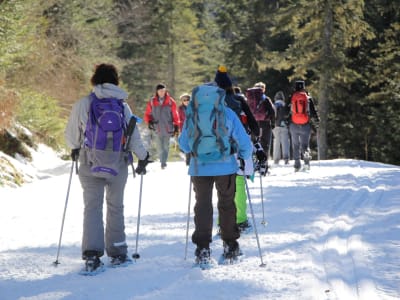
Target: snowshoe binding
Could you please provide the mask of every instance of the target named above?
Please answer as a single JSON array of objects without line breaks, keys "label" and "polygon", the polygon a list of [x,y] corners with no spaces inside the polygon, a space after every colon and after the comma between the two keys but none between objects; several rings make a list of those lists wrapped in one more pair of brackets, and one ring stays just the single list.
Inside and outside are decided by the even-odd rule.
[{"label": "snowshoe binding", "polygon": [[81,270],[80,274],[82,275],[89,276],[93,276],[98,274],[104,271],[104,265],[100,259],[96,256],[87,256],[86,259],[85,263],[85,267]]},{"label": "snowshoe binding", "polygon": [[238,224],[239,232],[244,234],[250,233],[252,231],[252,227],[250,223],[249,223],[247,219],[246,221],[243,222]]},{"label": "snowshoe binding", "polygon": [[223,245],[223,254],[222,254],[220,259],[219,264],[224,265],[235,264],[241,261],[242,257],[243,259],[243,254],[240,249],[239,245],[237,241],[233,241],[235,242],[230,242],[228,243],[224,242]]},{"label": "snowshoe binding", "polygon": [[113,256],[111,258],[110,263],[110,267],[114,268],[119,267],[124,267],[128,266],[128,265],[133,263],[133,261],[125,254],[121,254],[123,255]]},{"label": "snowshoe binding", "polygon": [[210,269],[212,266],[211,254],[211,250],[208,248],[203,248],[201,249],[197,248],[195,252],[195,257],[196,255],[194,266],[200,267],[203,270]]}]

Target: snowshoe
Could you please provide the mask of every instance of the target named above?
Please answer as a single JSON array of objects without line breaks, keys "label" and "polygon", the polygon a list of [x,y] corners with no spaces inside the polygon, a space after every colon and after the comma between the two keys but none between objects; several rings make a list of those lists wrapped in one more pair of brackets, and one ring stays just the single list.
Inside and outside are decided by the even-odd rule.
[{"label": "snowshoe", "polygon": [[243,257],[243,254],[241,250],[237,241],[232,242],[228,243],[224,242],[223,244],[223,248],[224,246],[223,252],[219,261],[219,264],[224,265],[235,264],[239,262],[240,262]]},{"label": "snowshoe", "polygon": [[203,270],[210,269],[212,266],[211,254],[211,250],[208,248],[203,248],[201,249],[197,248],[195,252],[195,256],[196,256],[195,260],[194,267],[199,267]]},{"label": "snowshoe", "polygon": [[252,231],[252,227],[250,223],[249,223],[247,219],[246,221],[243,222],[238,224],[239,232],[244,234],[250,233]]},{"label": "snowshoe", "polygon": [[124,267],[128,266],[128,265],[133,263],[133,261],[125,254],[121,255],[111,257],[110,263],[110,267],[114,267],[112,268],[119,267]]},{"label": "snowshoe", "polygon": [[98,274],[104,271],[104,265],[100,259],[96,256],[88,256],[90,257],[86,257],[85,266],[80,272],[81,275],[89,276],[93,276]]}]

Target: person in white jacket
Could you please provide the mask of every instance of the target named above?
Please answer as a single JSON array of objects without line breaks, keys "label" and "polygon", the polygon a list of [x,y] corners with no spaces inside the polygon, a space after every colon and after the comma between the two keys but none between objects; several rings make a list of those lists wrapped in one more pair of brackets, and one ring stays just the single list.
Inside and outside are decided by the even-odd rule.
[{"label": "person in white jacket", "polygon": [[[119,163],[117,164],[118,174],[109,178],[101,178],[94,176],[91,170],[91,163],[88,156],[88,148],[85,142],[85,132],[93,96],[88,95],[75,103],[70,114],[65,133],[67,146],[72,149],[71,156],[73,161],[79,160],[79,178],[83,190],[84,212],[82,246],[82,257],[86,262],[86,272],[94,271],[103,265],[100,258],[106,252],[110,258],[112,264],[117,265],[129,262],[130,260],[127,254],[127,246],[125,233],[123,200],[124,196],[124,190],[127,180],[129,163],[125,154],[121,154]],[[96,68],[91,80],[93,87],[92,93],[99,99],[110,98],[123,103],[124,116],[127,124],[132,116],[131,110],[125,101],[128,97],[127,93],[118,86],[119,82],[117,70],[113,64],[100,64]],[[145,174],[148,160],[148,152],[143,145],[138,128],[134,128],[127,150],[132,152],[138,157],[139,161],[136,173]],[[103,209],[104,193],[106,199],[107,209],[105,233],[103,221]]]}]

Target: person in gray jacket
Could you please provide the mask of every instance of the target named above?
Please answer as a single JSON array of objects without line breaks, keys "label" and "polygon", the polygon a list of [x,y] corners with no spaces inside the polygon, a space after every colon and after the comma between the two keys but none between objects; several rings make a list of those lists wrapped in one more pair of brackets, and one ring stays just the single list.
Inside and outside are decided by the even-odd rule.
[{"label": "person in gray jacket", "polygon": [[274,164],[278,165],[281,158],[281,156],[284,160],[285,164],[289,164],[289,148],[290,144],[288,124],[289,113],[289,109],[285,102],[285,97],[283,91],[278,91],[274,97],[274,104],[276,111],[275,126],[273,130],[272,129],[274,139],[273,146],[273,156]]},{"label": "person in gray jacket", "polygon": [[[127,180],[129,163],[125,154],[121,154],[118,166],[118,174],[109,178],[100,178],[93,175],[88,156],[88,149],[85,143],[85,131],[92,99],[89,95],[74,103],[65,132],[66,144],[72,149],[71,156],[73,161],[79,160],[79,178],[83,190],[84,212],[82,246],[82,257],[86,262],[86,271],[94,271],[103,265],[100,259],[105,251],[110,258],[113,265],[119,265],[131,261],[127,255],[127,246],[125,233],[123,200],[124,196],[124,190]],[[123,100],[124,115],[127,123],[133,115],[126,101],[128,94],[118,86],[119,82],[117,70],[113,64],[99,64],[96,68],[91,80],[93,87],[93,92],[98,99],[106,98],[119,99]],[[149,155],[143,145],[137,126],[133,132],[127,150],[132,152],[138,157],[139,161],[136,173],[145,174]],[[106,199],[107,209],[105,233],[103,222],[103,209],[104,193]]]},{"label": "person in gray jacket", "polygon": [[166,168],[169,152],[170,138],[173,136],[178,136],[180,121],[177,106],[175,100],[171,97],[164,84],[160,83],[156,87],[155,95],[148,101],[144,115],[144,121],[148,124],[148,128],[156,132],[157,147],[162,170]]}]

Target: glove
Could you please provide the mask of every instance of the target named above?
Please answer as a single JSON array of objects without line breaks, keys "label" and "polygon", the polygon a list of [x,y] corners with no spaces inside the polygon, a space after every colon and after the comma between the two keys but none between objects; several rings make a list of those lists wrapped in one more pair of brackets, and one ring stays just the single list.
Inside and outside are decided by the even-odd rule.
[{"label": "glove", "polygon": [[138,161],[138,165],[136,169],[135,170],[136,173],[140,175],[145,175],[146,173],[146,167],[149,162],[148,160],[149,158],[149,154],[147,151],[147,155],[145,159],[144,160],[140,160]]},{"label": "glove", "polygon": [[267,160],[267,157],[260,143],[258,142],[257,141],[254,145],[255,149],[256,149],[255,154],[257,158],[257,159],[259,162],[263,162]]},{"label": "glove", "polygon": [[180,132],[179,127],[178,125],[174,125],[174,131],[173,135],[176,136],[178,136]]},{"label": "glove", "polygon": [[245,163],[244,159],[240,158],[238,158],[239,167],[243,172],[245,169]]},{"label": "glove", "polygon": [[72,161],[76,161],[80,158],[79,157],[80,148],[76,148],[78,149],[72,149],[71,152],[71,157]]},{"label": "glove", "polygon": [[155,123],[155,122],[151,120],[150,120],[148,124],[148,128],[151,130],[155,130],[155,125],[154,127]]},{"label": "glove", "polygon": [[268,166],[266,161],[262,162],[260,162],[259,167],[259,172],[261,176],[266,176],[268,172]]}]

